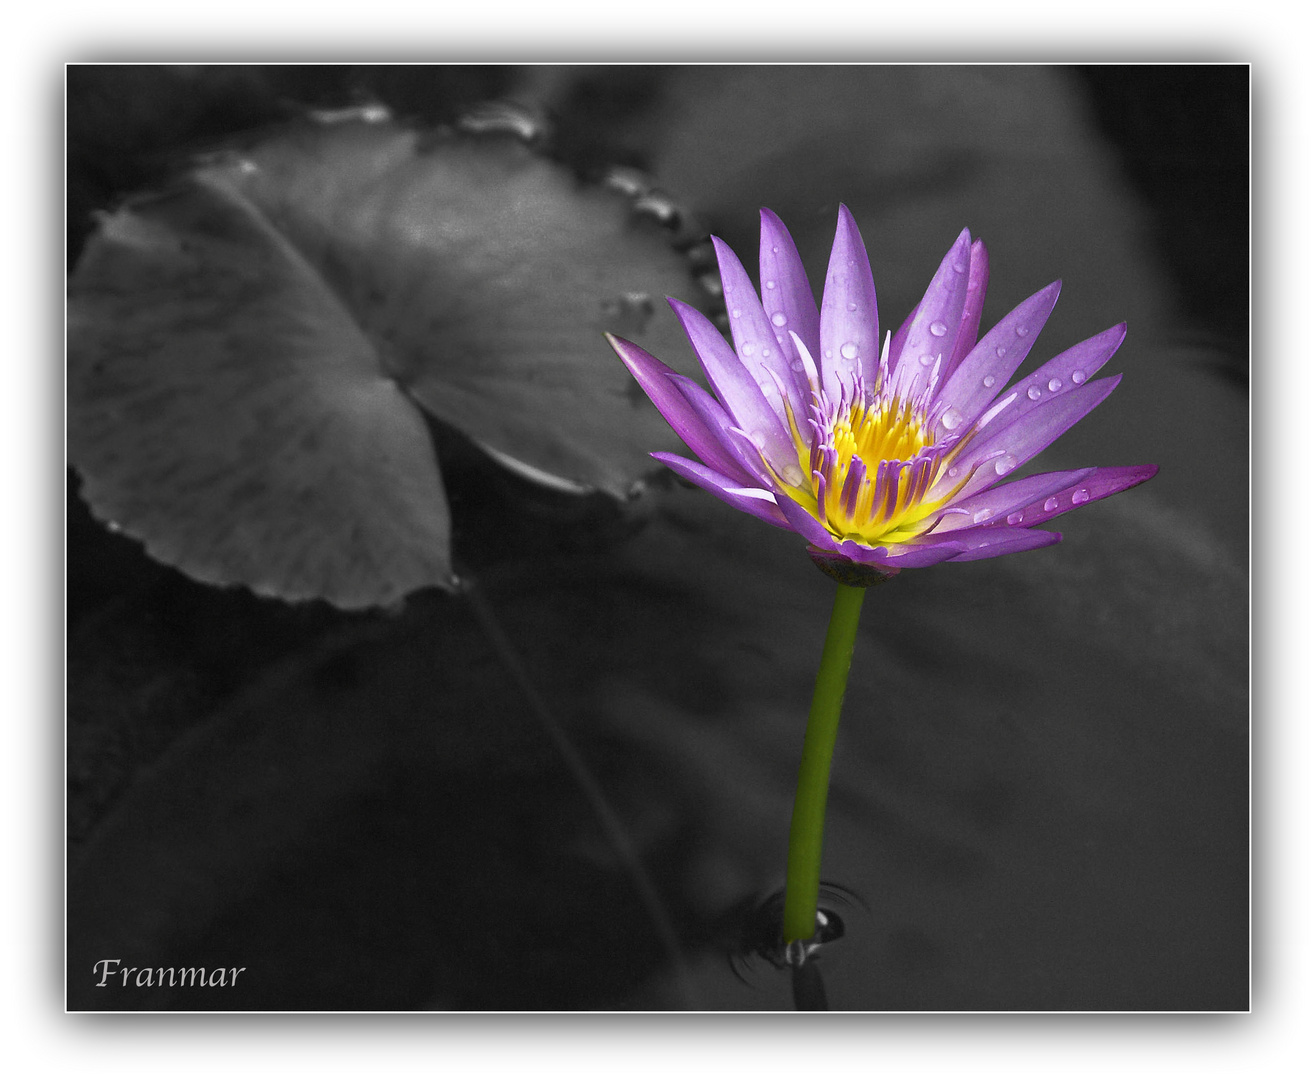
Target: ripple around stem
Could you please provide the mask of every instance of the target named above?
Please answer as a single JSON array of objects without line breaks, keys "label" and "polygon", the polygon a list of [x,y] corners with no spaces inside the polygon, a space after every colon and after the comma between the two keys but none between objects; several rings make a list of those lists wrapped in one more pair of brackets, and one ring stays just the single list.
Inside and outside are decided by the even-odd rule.
[{"label": "ripple around stem", "polygon": [[[737,943],[728,959],[733,970],[742,983],[753,988],[767,988],[785,978],[790,978],[793,967],[782,939],[782,924],[784,908],[784,889],[779,889],[765,896],[742,905],[736,919]],[[861,938],[872,928],[872,917],[864,900],[852,891],[833,883],[822,883],[819,892],[819,930],[814,939],[804,944],[807,950],[807,965],[823,959],[830,961],[845,953],[840,940],[858,930]]]}]

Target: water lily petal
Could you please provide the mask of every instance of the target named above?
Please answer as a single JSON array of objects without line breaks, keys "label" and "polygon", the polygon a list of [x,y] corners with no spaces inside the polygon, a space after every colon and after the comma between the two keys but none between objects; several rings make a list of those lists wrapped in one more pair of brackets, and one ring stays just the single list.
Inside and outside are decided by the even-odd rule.
[{"label": "water lily petal", "polygon": [[[1004,412],[991,420],[982,431],[970,437],[955,462],[960,478],[972,471],[972,476],[962,489],[961,499],[973,495],[994,483],[1000,477],[995,467],[986,463],[993,460],[1013,459],[1012,469],[1022,465],[1048,446],[1106,398],[1119,383],[1121,375],[1078,386],[1066,393],[1058,393],[1007,423]],[[945,493],[956,481],[947,476],[931,489],[931,499]]]},{"label": "water lily petal", "polygon": [[[669,299],[669,303],[680,321],[716,395],[738,426],[752,436],[768,461],[779,471],[799,461],[793,443],[783,423],[756,381],[714,325],[700,311],[678,300]],[[769,380],[770,393],[776,398],[777,392]]]},{"label": "water lily petal", "polygon": [[1059,394],[1071,392],[1091,379],[1120,347],[1126,334],[1127,324],[1121,323],[1064,351],[1015,384],[1011,389],[1019,391],[1019,396],[1011,406],[999,415],[1007,423]]},{"label": "water lily petal", "polygon": [[712,447],[705,447],[710,453],[695,451],[707,466],[744,486],[771,487],[772,480],[758,452],[745,438],[734,431],[735,425],[722,407],[705,390],[692,380],[677,373],[672,373],[668,378],[698,419],[704,424],[714,440]]},{"label": "water lily petal", "polygon": [[[812,356],[819,356],[819,310],[795,244],[781,220],[770,209],[761,209],[760,270],[762,306],[774,328],[778,343],[789,360],[795,354],[789,337],[792,331],[802,340]],[[796,372],[796,381],[807,395],[808,385],[801,372]]]},{"label": "water lily petal", "polygon": [[946,560],[959,562],[972,561],[1054,545],[1062,541],[1062,534],[1021,528],[1000,528],[996,529],[980,529],[974,531],[967,550]]},{"label": "water lily petal", "polygon": [[791,528],[778,508],[772,495],[760,488],[741,486],[735,481],[701,464],[667,452],[657,452],[650,455],[679,475],[721,499],[732,506],[781,528]]},{"label": "water lily petal", "polygon": [[952,373],[967,354],[975,347],[989,278],[989,260],[985,243],[980,239],[973,243],[970,253],[970,263],[965,305],[956,344],[944,374]]},{"label": "water lily petal", "polygon": [[[800,375],[792,366],[777,337],[782,332],[771,323],[745,270],[730,248],[717,237],[713,237],[736,356],[756,381],[762,393],[783,424],[787,424],[785,408],[768,370],[775,373],[787,391],[791,407],[797,417],[804,417],[807,405],[807,383],[802,385]],[[792,345],[789,355],[792,359],[795,353]]]},{"label": "water lily petal", "polygon": [[872,389],[880,356],[878,314],[874,283],[868,258],[856,224],[848,209],[843,205],[839,208],[837,230],[830,258],[820,309],[820,354],[814,354],[819,364],[823,388],[827,394],[841,396],[855,384]]},{"label": "water lily petal", "polygon": [[953,502],[942,520],[931,529],[927,535],[941,535],[970,528],[987,528],[998,525],[1026,527],[1020,511],[1031,504],[1040,505],[1045,498],[1065,489],[1074,489],[1098,471],[1090,468],[1038,474],[1000,485]]},{"label": "water lily petal", "polygon": [[672,379],[682,377],[637,345],[611,334],[604,334],[610,345],[674,431],[700,459],[713,468],[750,484],[752,474],[746,472],[726,450],[710,425],[708,416],[702,415],[694,408]]},{"label": "water lily petal", "polygon": [[1134,466],[1095,468],[1082,480],[1056,490],[1044,498],[1039,496],[1037,500],[1015,512],[1020,514],[1018,527],[1026,528],[1086,504],[1129,489],[1154,477],[1160,469],[1155,463]]},{"label": "water lily petal", "polygon": [[965,228],[943,259],[924,296],[904,330],[899,353],[893,339],[892,352],[897,383],[906,399],[916,399],[927,386],[938,356],[944,358],[940,374],[944,378],[947,363],[954,354],[965,308],[971,258],[971,233]]},{"label": "water lily petal", "polygon": [[983,337],[944,383],[940,393],[934,400],[933,409],[953,405],[965,418],[976,418],[1002,390],[1027,355],[1055,305],[1062,284],[1057,280],[1021,303]]}]

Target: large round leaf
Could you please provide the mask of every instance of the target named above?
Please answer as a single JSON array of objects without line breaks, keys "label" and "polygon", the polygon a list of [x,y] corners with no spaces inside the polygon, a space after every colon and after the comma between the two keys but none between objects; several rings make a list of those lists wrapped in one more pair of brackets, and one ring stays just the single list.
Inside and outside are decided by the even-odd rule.
[{"label": "large round leaf", "polygon": [[[131,204],[105,219],[83,254],[70,285],[69,447],[94,512],[145,542],[153,555],[204,581],[241,584],[288,600],[319,596],[346,608],[388,603],[418,587],[451,583],[448,508],[419,404],[522,472],[575,489],[624,494],[649,466],[648,451],[672,444],[672,436],[609,352],[600,332],[615,328],[664,356],[690,355],[673,318],[656,312],[663,296],[692,291],[687,262],[615,192],[579,186],[568,172],[509,139],[422,135],[390,124],[351,122],[295,126],[197,169],[172,193]],[[508,528],[519,528],[515,506],[507,508]]]}]

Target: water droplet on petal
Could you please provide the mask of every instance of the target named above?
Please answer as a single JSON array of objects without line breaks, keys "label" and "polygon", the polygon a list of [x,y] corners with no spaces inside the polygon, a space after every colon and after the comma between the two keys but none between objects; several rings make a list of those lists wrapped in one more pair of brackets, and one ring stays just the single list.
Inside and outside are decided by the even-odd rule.
[{"label": "water droplet on petal", "polygon": [[1022,511],[1015,511],[1007,516],[1007,523],[1011,525],[1016,525],[1022,522],[1024,515]]},{"label": "water droplet on petal", "polygon": [[1039,386],[1033,386],[1028,389],[1027,394],[1030,400],[1036,401],[1042,396],[1042,392]]},{"label": "water droplet on petal", "polygon": [[848,360],[854,360],[858,355],[858,346],[852,342],[846,342],[840,347],[841,356]]},{"label": "water droplet on petal", "polygon": [[804,479],[804,475],[801,469],[793,463],[788,463],[782,471],[782,478],[788,483],[792,485],[798,485],[802,483]]},{"label": "water droplet on petal", "polygon": [[738,308],[734,308],[731,312],[732,318],[740,318],[742,314],[742,310]]},{"label": "water droplet on petal", "polygon": [[1025,324],[1020,324],[1015,327],[1015,332],[1017,336],[1022,337],[1026,336],[1029,332],[1029,328]]},{"label": "water droplet on petal", "polygon": [[852,312],[857,310],[857,304],[854,302],[847,302],[847,310]]},{"label": "water droplet on petal", "polygon": [[756,343],[751,341],[747,341],[742,344],[741,350],[743,354],[747,356],[752,355],[756,346]]},{"label": "water droplet on petal", "polygon": [[748,434],[753,445],[760,450],[764,449],[766,445],[766,439],[762,432],[758,431],[750,431]]},{"label": "water droplet on petal", "polygon": [[1052,378],[1048,383],[1048,389],[1053,392],[1058,391],[1063,385],[1059,378]]},{"label": "water droplet on petal", "polygon": [[1003,476],[1015,468],[1018,462],[1016,457],[1010,454],[1005,454],[997,459],[994,466],[997,475]]},{"label": "water droplet on petal", "polygon": [[1048,512],[1053,511],[1058,507],[1058,500],[1054,497],[1050,497],[1045,500],[1043,506],[1044,510]]},{"label": "water droplet on petal", "polygon": [[960,470],[958,466],[951,466],[948,470],[948,475],[951,477],[956,477],[959,473]]},{"label": "water droplet on petal", "polygon": [[829,359],[833,357],[833,351],[830,349],[826,349],[824,352],[824,356]]},{"label": "water droplet on petal", "polygon": [[1003,346],[997,346],[996,351],[997,358],[1002,358],[1006,355],[1007,351],[1007,347]]},{"label": "water droplet on petal", "polygon": [[980,524],[991,518],[993,512],[989,509],[983,508],[974,513],[972,521],[976,524]]},{"label": "water droplet on petal", "polygon": [[1071,378],[1074,383],[1080,385],[1085,381],[1086,377],[1085,373],[1080,370],[1075,370],[1072,374]]},{"label": "water droplet on petal", "polygon": [[953,407],[946,410],[941,419],[942,424],[949,430],[953,430],[962,422],[962,415]]},{"label": "water droplet on petal", "polygon": [[785,325],[787,321],[787,315],[783,312],[776,312],[771,317],[772,324],[779,327]]},{"label": "water droplet on petal", "polygon": [[929,325],[929,332],[934,336],[941,337],[947,333],[947,328],[946,324],[940,321],[935,321]]},{"label": "water droplet on petal", "polygon": [[996,376],[988,374],[982,379],[983,387],[990,388],[996,384]]},{"label": "water droplet on petal", "polygon": [[769,280],[764,282],[764,289],[771,290],[775,289],[776,285],[775,281]]},{"label": "water droplet on petal", "polygon": [[934,363],[935,358],[929,354],[924,354],[919,357],[919,362],[922,366],[929,367]]},{"label": "water droplet on petal", "polygon": [[762,351],[762,357],[767,358],[771,356],[771,350],[768,348],[764,348]]},{"label": "water droplet on petal", "polygon": [[961,261],[957,261],[953,263],[953,268],[956,273],[963,273],[967,270],[965,264]]},{"label": "water droplet on petal", "polygon": [[775,245],[771,248],[773,254],[775,254],[779,252],[779,247]]},{"label": "water droplet on petal", "polygon": [[1078,488],[1072,495],[1071,500],[1074,505],[1079,505],[1090,500],[1090,494],[1086,489]]}]

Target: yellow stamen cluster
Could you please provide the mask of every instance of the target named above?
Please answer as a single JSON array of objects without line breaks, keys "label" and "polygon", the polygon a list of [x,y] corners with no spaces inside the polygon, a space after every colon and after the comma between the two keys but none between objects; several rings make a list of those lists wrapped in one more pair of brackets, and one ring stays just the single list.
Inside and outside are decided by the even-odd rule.
[{"label": "yellow stamen cluster", "polygon": [[921,453],[935,443],[924,413],[902,399],[887,394],[870,403],[855,401],[826,411],[815,394],[809,430],[815,438],[804,437],[788,405],[788,420],[804,479],[798,484],[784,486],[788,494],[839,539],[850,539],[870,546],[898,544],[922,533],[930,516],[947,503],[951,495],[928,501],[927,495],[947,467],[946,454]]}]

